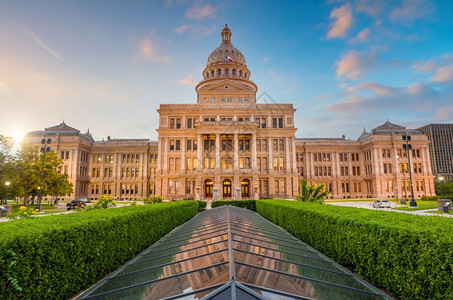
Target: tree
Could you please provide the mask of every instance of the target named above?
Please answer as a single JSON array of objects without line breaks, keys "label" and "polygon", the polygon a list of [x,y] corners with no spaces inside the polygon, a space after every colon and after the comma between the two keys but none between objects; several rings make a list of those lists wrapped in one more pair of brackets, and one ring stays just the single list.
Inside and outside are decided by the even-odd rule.
[{"label": "tree", "polygon": [[[445,198],[449,199],[453,198],[453,181],[449,181],[451,182],[444,182],[443,185]],[[434,181],[435,185],[435,191],[438,196],[442,197],[442,185],[440,181],[438,180],[436,180]]]},{"label": "tree", "polygon": [[[33,204],[36,196],[38,195],[39,191],[41,177],[43,154],[38,154],[38,147],[24,144],[18,154],[15,162],[16,180],[17,184],[15,184],[17,196],[24,198],[24,205],[27,205],[29,200],[31,199]],[[58,171],[63,163],[61,159],[59,159],[54,151],[50,151],[45,155],[44,168],[44,174],[42,192],[42,196],[44,197],[48,195],[55,196],[64,196],[72,193],[73,189],[73,185],[68,180],[68,176],[65,174],[60,174]]]},{"label": "tree", "polygon": [[[13,165],[14,157],[11,153],[12,148],[14,144],[14,140],[10,137],[6,137],[0,134],[0,199],[3,199],[3,195],[5,194],[5,182],[7,181],[12,182],[12,177]],[[8,194],[11,195],[13,194]]]},{"label": "tree", "polygon": [[306,180],[304,177],[299,185],[301,189],[301,195],[296,195],[296,199],[297,201],[306,202],[323,203],[325,197],[330,194],[330,191],[326,190],[325,188],[325,184],[317,185],[316,184],[308,185]]}]

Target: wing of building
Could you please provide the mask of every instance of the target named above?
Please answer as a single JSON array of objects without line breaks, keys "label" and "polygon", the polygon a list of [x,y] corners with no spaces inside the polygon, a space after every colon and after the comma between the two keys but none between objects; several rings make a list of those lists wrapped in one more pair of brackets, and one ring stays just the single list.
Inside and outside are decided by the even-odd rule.
[{"label": "wing of building", "polygon": [[[387,122],[369,132],[364,131],[356,141],[339,138],[296,138],[296,129],[294,125],[294,109],[292,104],[257,103],[257,86],[250,78],[251,73],[241,52],[232,45],[230,29],[226,25],[221,34],[221,44],[209,56],[203,74],[203,80],[196,86],[197,98],[195,104],[162,104],[158,110],[159,118],[158,141],[139,139],[112,139],[108,137],[106,141],[94,141],[89,132],[83,134],[78,130],[63,124],[29,133],[24,142],[39,144],[43,136],[54,138],[50,146],[64,160],[62,171],[68,175],[75,187],[74,194],[68,198],[86,197],[97,199],[103,194],[110,194],[119,199],[136,199],[157,195],[170,199],[212,199],[265,198],[293,199],[298,192],[300,179],[306,178],[309,183],[324,184],[331,192],[330,198],[392,198],[405,196],[409,187],[409,167],[412,171],[415,196],[435,195],[428,148],[429,141],[421,131],[413,130]],[[411,166],[409,166],[406,152],[402,149],[402,135],[408,133],[412,136]]]}]

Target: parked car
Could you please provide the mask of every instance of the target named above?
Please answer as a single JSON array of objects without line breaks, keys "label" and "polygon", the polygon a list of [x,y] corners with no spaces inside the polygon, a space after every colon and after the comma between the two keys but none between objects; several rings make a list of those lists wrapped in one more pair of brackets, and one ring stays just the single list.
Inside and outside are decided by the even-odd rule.
[{"label": "parked car", "polygon": [[69,204],[68,202],[66,206],[67,210],[78,208],[84,208],[86,204],[85,203],[85,202],[79,199],[77,200],[72,200]]},{"label": "parked car", "polygon": [[378,200],[373,203],[373,208],[391,208],[390,202],[387,200]]},{"label": "parked car", "polygon": [[79,199],[81,201],[85,203],[90,203],[91,202],[89,198],[83,197]]}]

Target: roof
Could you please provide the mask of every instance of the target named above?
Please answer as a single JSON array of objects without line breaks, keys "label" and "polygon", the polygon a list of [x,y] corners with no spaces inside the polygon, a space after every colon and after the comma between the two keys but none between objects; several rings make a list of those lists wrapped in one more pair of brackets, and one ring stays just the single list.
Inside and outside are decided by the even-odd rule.
[{"label": "roof", "polygon": [[88,132],[84,134],[79,132],[81,131],[77,129],[69,126],[63,121],[63,122],[58,125],[46,128],[45,129],[44,131],[33,131],[26,134],[26,136],[54,136],[58,135],[63,136],[79,136],[82,138],[91,142],[94,142],[92,135]]},{"label": "roof", "polygon": [[402,135],[407,133],[411,135],[420,135],[424,134],[424,133],[418,130],[412,129],[406,129],[406,127],[400,125],[394,124],[388,121],[387,122],[373,129],[369,132],[363,131],[361,136],[358,138],[358,142],[359,141],[363,140],[373,135],[385,135],[398,134]]},{"label": "roof", "polygon": [[223,206],[200,213],[173,231],[78,297],[77,299],[240,299],[392,299],[379,290],[274,224],[268,221],[256,213],[245,209],[228,206]]}]

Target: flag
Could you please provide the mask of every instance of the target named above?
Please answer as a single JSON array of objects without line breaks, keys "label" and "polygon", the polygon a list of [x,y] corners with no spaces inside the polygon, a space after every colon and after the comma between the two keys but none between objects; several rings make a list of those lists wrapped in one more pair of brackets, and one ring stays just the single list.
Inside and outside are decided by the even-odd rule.
[{"label": "flag", "polygon": [[227,64],[228,62],[232,62],[233,60],[231,57],[227,56],[226,59]]}]

